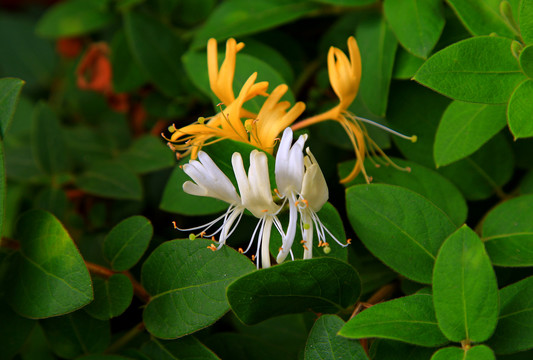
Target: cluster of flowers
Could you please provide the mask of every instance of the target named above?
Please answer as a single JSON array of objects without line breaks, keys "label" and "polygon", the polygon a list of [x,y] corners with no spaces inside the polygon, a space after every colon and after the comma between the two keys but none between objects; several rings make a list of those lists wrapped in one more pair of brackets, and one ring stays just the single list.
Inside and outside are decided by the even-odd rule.
[{"label": "cluster of flowers", "polygon": [[[266,153],[254,149],[250,155],[250,166],[247,174],[244,167],[241,153],[235,152],[232,157],[232,166],[239,189],[240,197],[230,180],[218,167],[206,152],[199,151],[197,160],[191,160],[183,166],[183,170],[194,182],[188,181],[183,184],[183,190],[191,195],[212,197],[224,201],[230,205],[227,211],[216,219],[204,225],[188,229],[180,229],[185,231],[200,230],[199,236],[210,237],[218,235],[218,247],[213,244],[208,247],[212,250],[220,249],[234,231],[246,208],[259,220],[246,250],[239,250],[245,253],[250,250],[257,234],[258,240],[256,254],[252,256],[252,260],[257,259],[257,268],[260,263],[263,268],[270,267],[270,238],[273,224],[282,237],[282,245],[279,249],[276,259],[277,263],[282,263],[290,253],[293,260],[292,249],[298,223],[298,212],[301,218],[299,223],[303,239],[304,259],[312,258],[314,228],[319,240],[319,246],[327,246],[326,233],[342,246],[348,246],[337,240],[318,218],[317,213],[327,201],[329,196],[327,185],[321,170],[310,150],[306,149],[306,157],[303,151],[307,135],[301,135],[293,145],[293,131],[289,128],[285,128],[276,156],[275,167],[275,176],[277,187],[274,191],[280,199],[284,199],[283,204],[276,204],[272,195]],[[285,232],[277,216],[288,201],[289,221]],[[222,225],[208,234],[209,230],[222,220]]]}]

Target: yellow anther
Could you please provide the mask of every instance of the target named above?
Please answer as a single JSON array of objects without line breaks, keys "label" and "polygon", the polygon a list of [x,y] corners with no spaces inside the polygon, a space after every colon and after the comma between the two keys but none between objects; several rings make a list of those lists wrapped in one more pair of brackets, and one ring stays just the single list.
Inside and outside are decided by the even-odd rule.
[{"label": "yellow anther", "polygon": [[347,244],[351,244],[352,240],[350,239],[348,239],[346,240]]},{"label": "yellow anther", "polygon": [[217,249],[215,245],[213,244],[209,245],[211,246],[207,246],[207,248],[213,251],[216,251]]},{"label": "yellow anther", "polygon": [[305,207],[308,207],[308,201],[305,199],[301,200],[305,203]]},{"label": "yellow anther", "polygon": [[309,249],[305,246],[307,245],[302,245],[305,250],[307,250]]},{"label": "yellow anther", "polygon": [[278,250],[278,252],[281,252],[283,249],[282,245]]},{"label": "yellow anther", "polygon": [[264,213],[268,212],[268,209],[260,210]]},{"label": "yellow anther", "polygon": [[244,252],[242,248],[239,248],[238,251],[239,253],[243,254]]},{"label": "yellow anther", "polygon": [[198,236],[203,238],[206,233],[205,231],[202,231]]},{"label": "yellow anther", "polygon": [[415,135],[411,136],[411,141],[412,143],[416,143],[418,138],[416,137],[418,136]]},{"label": "yellow anther", "polygon": [[295,204],[296,207],[299,203],[299,201],[296,201]]},{"label": "yellow anther", "polygon": [[252,261],[255,261],[256,256],[254,255],[252,255],[251,258]]},{"label": "yellow anther", "polygon": [[212,235],[211,240],[215,242],[216,241],[214,235],[213,237]]},{"label": "yellow anther", "polygon": [[318,247],[322,247],[323,246],[323,242],[320,240],[319,239]]},{"label": "yellow anther", "polygon": [[179,168],[182,169],[183,169],[183,165],[179,165]]},{"label": "yellow anther", "polygon": [[300,243],[304,244],[308,241],[303,240],[301,240]]},{"label": "yellow anther", "polygon": [[178,229],[177,225],[175,221],[172,221],[172,223],[174,227],[174,229]]}]

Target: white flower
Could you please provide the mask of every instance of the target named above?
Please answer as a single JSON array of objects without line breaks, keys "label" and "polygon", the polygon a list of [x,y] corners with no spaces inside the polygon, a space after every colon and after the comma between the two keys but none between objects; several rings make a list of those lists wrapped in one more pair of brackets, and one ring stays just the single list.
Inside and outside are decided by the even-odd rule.
[{"label": "white flower", "polygon": [[[191,160],[183,166],[184,172],[195,182],[187,181],[183,184],[183,190],[187,193],[192,195],[210,197],[221,200],[230,204],[230,206],[225,214],[206,224],[197,227],[179,230],[187,231],[202,229],[199,235],[203,237],[212,237],[220,232],[218,249],[211,245],[212,250],[219,249],[225,244],[226,240],[231,234],[239,222],[244,210],[241,199],[237,193],[234,186],[228,178],[205,152],[201,151],[198,154],[198,160]],[[222,219],[223,219],[222,225],[212,233],[208,234],[205,232]]]},{"label": "white flower", "polygon": [[294,240],[297,224],[297,215],[298,213],[296,204],[297,198],[301,191],[304,173],[303,147],[308,135],[301,135],[294,145],[291,146],[293,138],[293,131],[289,128],[285,128],[276,156],[275,172],[278,189],[278,194],[281,198],[285,198],[289,203],[289,222],[286,233],[282,240],[282,246],[277,256],[277,263],[283,263],[290,251],[292,256],[291,248]]},{"label": "white flower", "polygon": [[330,235],[338,244],[344,247],[348,245],[342,243],[323,225],[318,216],[317,213],[327,201],[329,197],[328,187],[322,172],[315,158],[312,154],[309,148],[306,149],[307,155],[304,160],[305,166],[305,173],[303,177],[302,189],[298,203],[298,209],[300,213],[300,224],[303,237],[304,259],[308,259],[312,258],[313,239],[313,225],[315,227],[319,241],[318,247],[327,246],[326,237],[326,233]]},{"label": "white flower", "polygon": [[[274,224],[279,232],[283,235],[281,224],[276,216],[280,209],[280,206],[275,204],[273,200],[270,185],[267,158],[266,154],[257,150],[253,150],[250,154],[250,167],[247,175],[245,171],[242,158],[240,153],[234,153],[232,157],[232,163],[234,172],[242,199],[242,205],[252,213],[256,217],[260,219],[254,231],[249,245],[245,253],[250,249],[258,229],[259,229],[257,249],[256,254],[254,258],[258,258],[260,253],[261,263],[263,268],[270,267],[270,254],[269,247],[272,224]],[[257,265],[259,268],[259,259],[257,259]]]}]

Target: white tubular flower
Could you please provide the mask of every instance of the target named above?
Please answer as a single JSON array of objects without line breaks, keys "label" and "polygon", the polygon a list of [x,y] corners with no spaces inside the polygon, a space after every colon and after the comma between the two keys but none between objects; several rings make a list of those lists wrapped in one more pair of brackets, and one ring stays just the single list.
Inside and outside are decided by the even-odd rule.
[{"label": "white tubular flower", "polygon": [[289,203],[289,222],[286,233],[282,240],[282,246],[277,256],[277,263],[283,263],[290,251],[292,256],[291,248],[294,240],[297,224],[297,212],[296,200],[302,189],[302,185],[304,174],[304,170],[303,147],[308,135],[301,135],[294,145],[291,146],[293,138],[293,133],[291,128],[285,128],[276,156],[275,174],[280,198],[285,198]]},{"label": "white tubular flower", "polygon": [[[252,213],[256,217],[260,219],[253,233],[249,246],[244,252],[245,253],[249,250],[253,242],[258,229],[260,229],[258,236],[259,237],[256,254],[252,259],[258,258],[260,253],[261,263],[263,268],[270,268],[270,255],[269,246],[272,224],[274,224],[279,232],[283,235],[281,224],[276,216],[280,209],[280,206],[276,205],[273,200],[270,185],[267,158],[266,154],[257,150],[253,150],[250,155],[250,166],[247,176],[240,153],[234,153],[232,157],[232,163],[242,200],[242,205]],[[259,259],[257,259],[257,266],[259,269]]]},{"label": "white tubular flower", "polygon": [[312,258],[313,239],[313,225],[315,227],[319,241],[318,247],[328,247],[326,240],[326,233],[330,235],[338,244],[344,247],[348,245],[342,243],[323,225],[318,216],[317,213],[327,201],[329,197],[329,193],[326,181],[322,172],[315,158],[312,154],[309,148],[306,149],[307,155],[304,160],[305,166],[305,173],[303,179],[302,189],[298,203],[298,209],[301,215],[300,224],[303,237],[304,259],[308,259]]},{"label": "white tubular flower", "polygon": [[[220,249],[234,230],[240,220],[244,211],[244,207],[241,202],[241,199],[237,193],[234,186],[228,178],[205,152],[201,151],[198,154],[198,160],[191,160],[183,166],[184,172],[195,182],[187,181],[183,184],[183,189],[186,193],[197,196],[212,197],[231,204],[225,214],[206,224],[197,227],[179,230],[186,231],[202,229],[199,235],[203,237],[212,237],[220,232],[218,248],[213,245],[209,248],[213,250]],[[223,218],[223,224],[211,234],[205,234],[209,229]]]}]

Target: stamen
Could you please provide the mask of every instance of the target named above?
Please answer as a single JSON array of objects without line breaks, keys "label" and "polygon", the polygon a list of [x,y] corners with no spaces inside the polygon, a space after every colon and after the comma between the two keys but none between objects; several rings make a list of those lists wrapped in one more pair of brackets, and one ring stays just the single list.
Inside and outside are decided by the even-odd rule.
[{"label": "stamen", "polygon": [[214,236],[212,236],[211,239],[214,243],[216,241]]},{"label": "stamen", "polygon": [[213,251],[216,251],[217,249],[215,245],[213,244],[211,244],[211,245],[207,247],[209,249]]},{"label": "stamen", "polygon": [[283,246],[281,246],[280,248],[279,246],[278,252],[281,252],[283,250]]},{"label": "stamen", "polygon": [[200,232],[199,236],[203,238],[206,233],[207,232],[204,231]]},{"label": "stamen", "polygon": [[267,209],[260,210],[264,213],[268,212],[268,209]]},{"label": "stamen", "polygon": [[244,252],[242,248],[239,248],[238,251],[239,253],[243,254]]},{"label": "stamen", "polygon": [[307,249],[306,245],[302,245],[304,249],[308,251],[308,247]]},{"label": "stamen", "polygon": [[304,240],[302,240],[301,239],[300,243],[304,244],[308,242]]},{"label": "stamen", "polygon": [[174,227],[174,229],[178,229],[177,225],[175,221],[172,221],[172,223]]},{"label": "stamen", "polygon": [[351,244],[352,240],[350,239],[348,239],[346,240],[347,244]]},{"label": "stamen", "polygon": [[256,256],[254,255],[252,255],[251,258],[252,261],[255,261]]},{"label": "stamen", "polygon": [[364,118],[356,116],[355,117],[356,119],[363,122],[373,125],[379,128],[404,139],[411,140],[414,144],[417,140],[417,136],[416,135],[408,136],[405,135],[389,128],[383,125],[371,120]]}]

